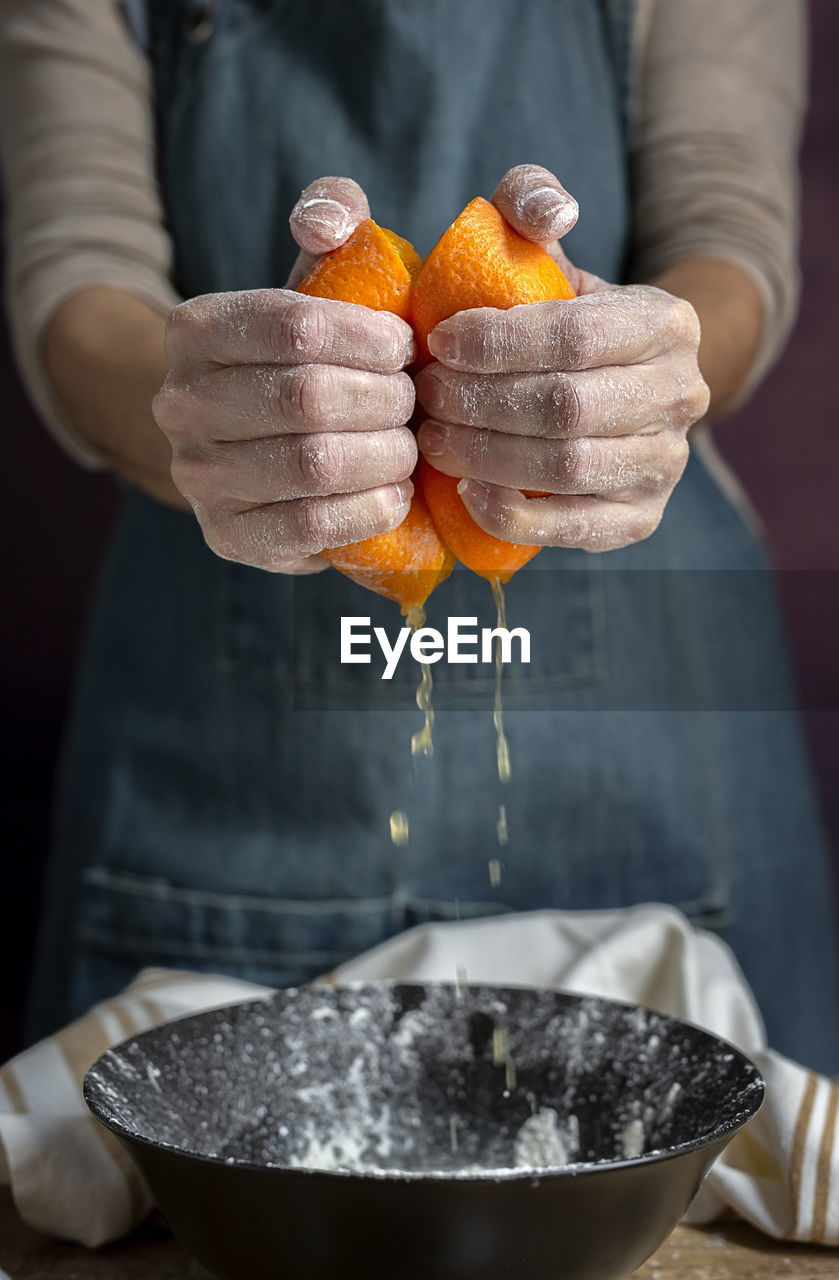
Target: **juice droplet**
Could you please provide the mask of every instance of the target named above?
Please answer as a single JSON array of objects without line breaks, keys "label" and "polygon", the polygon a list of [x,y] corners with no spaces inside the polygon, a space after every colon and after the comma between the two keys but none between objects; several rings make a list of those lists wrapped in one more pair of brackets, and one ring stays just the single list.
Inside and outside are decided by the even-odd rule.
[{"label": "juice droplet", "polygon": [[499,814],[496,826],[498,843],[503,846],[507,844],[509,840],[509,834],[507,821],[506,806],[502,803],[499,808]]},{"label": "juice droplet", "polygon": [[506,605],[503,585],[498,577],[492,580],[492,590],[497,612],[497,626],[500,628],[506,628]]},{"label": "juice droplet", "polygon": [[[413,735],[411,741],[411,749],[413,757],[433,755],[433,736],[434,713],[431,705],[433,685],[430,663],[423,663],[421,680],[416,692],[416,702],[418,707],[424,714],[424,726]],[[406,622],[411,631],[415,632],[424,626],[426,620],[425,609],[421,606],[412,606],[407,613]]]},{"label": "juice droplet", "polygon": [[499,859],[490,859],[488,866],[490,883],[492,887],[499,887],[502,877],[502,865]]},{"label": "juice droplet", "polygon": [[[504,730],[501,685],[503,667],[501,642],[499,638],[496,642],[495,659],[495,685],[493,723],[496,731],[497,747],[497,766],[499,779],[503,782],[509,782],[511,778],[511,768],[509,746]],[[506,609],[504,591],[500,579],[496,578],[492,580],[492,589],[497,611],[497,628],[506,628]]]},{"label": "juice droplet", "polygon": [[460,997],[468,988],[467,972],[465,968],[461,967],[457,967],[455,977],[455,992],[457,997]]},{"label": "juice droplet", "polygon": [[502,727],[500,714],[494,717],[497,733],[497,765],[499,780],[505,783],[511,781],[511,767],[508,741]]},{"label": "juice droplet", "polygon": [[405,845],[409,839],[409,820],[407,814],[403,811],[394,811],[390,817],[390,833],[393,844],[398,846]]},{"label": "juice droplet", "polygon": [[516,1086],[516,1070],[514,1061],[510,1051],[508,1031],[506,1027],[496,1026],[493,1031],[493,1066],[499,1066],[503,1065],[505,1069],[505,1083],[507,1091],[512,1091]]},{"label": "juice droplet", "polygon": [[413,735],[411,743],[412,754],[416,756],[421,755],[429,756],[433,754],[433,744],[432,735],[434,720],[434,714],[431,704],[433,685],[430,664],[422,664],[422,677],[416,693],[416,702],[418,707],[424,714],[425,719],[423,728]]},{"label": "juice droplet", "polygon": [[458,1148],[457,1125],[457,1120],[453,1115],[450,1119],[450,1142],[452,1152],[457,1152]]}]

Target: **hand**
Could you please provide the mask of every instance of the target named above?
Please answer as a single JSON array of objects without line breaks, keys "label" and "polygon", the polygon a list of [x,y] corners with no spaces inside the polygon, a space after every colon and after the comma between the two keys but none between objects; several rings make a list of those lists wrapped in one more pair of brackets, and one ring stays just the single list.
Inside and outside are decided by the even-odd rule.
[{"label": "hand", "polygon": [[[572,266],[557,241],[576,222],[577,206],[552,173],[528,164],[509,171],[492,199],[509,223],[528,239],[544,243],[563,269],[579,297],[499,310],[489,308],[464,311],[436,326],[428,341],[436,360],[416,377],[417,398],[427,417],[418,434],[419,448],[438,470],[464,479],[458,489],[471,515],[484,530],[507,541],[600,551],[622,547],[647,537],[655,530],[688,458],[687,431],[707,410],[710,395],[698,367],[700,326],[692,305],[652,286],[613,286]],[[521,489],[551,496],[526,499]]]},{"label": "hand", "polygon": [[[183,303],[171,313],[166,332],[167,377],[153,404],[155,418],[173,446],[172,480],[192,505],[210,547],[222,557],[281,573],[310,572],[327,567],[319,552],[387,531],[399,525],[409,510],[417,452],[414,435],[406,425],[414,409],[413,383],[403,369],[415,356],[411,327],[395,316],[351,304],[302,296],[288,288],[204,295]],[[302,250],[289,281],[298,284],[317,255],[339,246],[369,212],[364,192],[351,180],[327,177],[305,189],[291,215],[291,232]]]}]

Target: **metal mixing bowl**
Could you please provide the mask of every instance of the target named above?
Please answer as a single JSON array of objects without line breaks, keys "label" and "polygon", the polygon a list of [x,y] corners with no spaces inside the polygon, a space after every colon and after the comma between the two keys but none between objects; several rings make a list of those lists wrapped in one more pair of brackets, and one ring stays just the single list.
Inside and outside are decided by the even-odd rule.
[{"label": "metal mixing bowl", "polygon": [[100,1057],[85,1079],[85,1098],[93,1114],[116,1135],[142,1170],[163,1213],[188,1251],[224,1280],[297,1280],[304,1277],[381,1280],[608,1280],[627,1275],[655,1251],[679,1220],[715,1157],[759,1108],[765,1087],[754,1065],[733,1047],[698,1028],[635,1006],[535,989],[375,984],[333,989],[283,990],[267,999],[189,1017],[134,1037]]}]

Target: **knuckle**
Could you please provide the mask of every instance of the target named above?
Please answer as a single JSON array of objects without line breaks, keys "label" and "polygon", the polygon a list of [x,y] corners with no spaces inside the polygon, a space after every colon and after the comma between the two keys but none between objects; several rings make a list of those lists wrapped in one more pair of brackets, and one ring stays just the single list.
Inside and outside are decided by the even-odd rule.
[{"label": "knuckle", "polygon": [[710,388],[704,378],[699,374],[695,387],[694,417],[689,425],[705,417],[709,410],[711,398]]},{"label": "knuckle", "polygon": [[487,459],[490,446],[490,430],[479,428],[464,427],[459,431],[451,433],[453,440],[457,445],[457,452],[464,466],[468,470],[480,469]]},{"label": "knuckle", "polygon": [[563,433],[574,435],[582,432],[586,415],[583,408],[581,393],[577,380],[567,374],[559,373],[555,377],[550,394],[550,405],[552,420]]},{"label": "knuckle", "polygon": [[272,319],[269,325],[268,346],[275,358],[282,363],[290,359],[314,361],[323,352],[327,344],[329,325],[324,308],[318,300],[311,300],[300,296],[285,304]]},{"label": "knuckle", "polygon": [[674,297],[671,306],[671,326],[676,338],[691,349],[698,349],[701,333],[700,322],[696,311],[692,304],[684,299]]},{"label": "knuckle", "polygon": [[172,310],[167,318],[164,335],[164,348],[169,358],[180,355],[194,339],[203,327],[199,319],[202,309],[200,299],[195,298],[180,303]]},{"label": "knuckle", "polygon": [[590,440],[581,439],[562,447],[557,456],[557,479],[569,493],[586,492],[591,485],[595,462]]},{"label": "knuckle", "polygon": [[221,559],[242,563],[247,561],[246,551],[241,539],[236,536],[235,528],[228,521],[218,521],[204,513],[201,520],[201,526],[205,541],[210,550]]},{"label": "knuckle", "polygon": [[218,295],[210,293],[195,296],[180,303],[169,313],[164,332],[164,348],[170,360],[185,360],[191,357],[196,346],[207,342],[218,325],[219,321]]},{"label": "knuckle", "polygon": [[690,449],[686,438],[682,437],[675,441],[671,449],[670,462],[670,472],[669,477],[671,485],[675,485],[682,476],[688,461]]},{"label": "knuckle", "polygon": [[286,423],[292,427],[316,430],[321,427],[329,420],[335,399],[333,375],[327,366],[305,365],[286,371],[277,383],[277,396],[280,413]]},{"label": "knuckle", "polygon": [[557,306],[553,323],[552,343],[560,369],[577,370],[587,367],[590,360],[591,342],[590,323],[580,309],[574,307],[573,303]]},{"label": "knuckle", "polygon": [[328,546],[330,523],[326,515],[324,504],[316,499],[303,499],[294,503],[294,514],[298,536],[297,542],[299,550],[310,553],[318,553]]},{"label": "knuckle", "polygon": [[299,404],[303,420],[313,424],[323,424],[329,421],[338,398],[336,394],[335,376],[330,368],[324,365],[313,365],[306,367],[302,375],[299,390]]},{"label": "knuckle", "polygon": [[172,456],[171,473],[173,482],[180,492],[191,501],[200,501],[207,497],[211,483],[210,470],[205,460],[195,452],[187,451],[179,451]]},{"label": "knuckle", "polygon": [[307,492],[326,494],[336,491],[343,474],[345,461],[343,443],[340,437],[335,432],[330,435],[315,435],[304,437],[299,441],[296,451],[296,467],[301,484]]},{"label": "knuckle", "polygon": [[171,438],[182,437],[191,433],[195,424],[195,395],[186,384],[168,378],[152,400],[152,413],[156,423],[164,434]]},{"label": "knuckle", "polygon": [[290,428],[299,428],[305,425],[303,402],[304,393],[303,387],[308,372],[305,366],[284,371],[278,378],[274,390],[277,408],[282,421]]},{"label": "knuckle", "polygon": [[663,506],[652,509],[646,508],[634,513],[629,520],[627,530],[627,541],[633,543],[643,541],[650,537],[657,529],[661,521],[663,513]]},{"label": "knuckle", "polygon": [[591,521],[580,512],[572,511],[567,513],[563,522],[562,533],[562,546],[587,550],[595,550],[597,545],[597,538],[592,528]]},{"label": "knuckle", "polygon": [[687,377],[678,380],[672,408],[674,422],[681,427],[688,428],[706,414],[710,400],[710,393],[707,385],[698,370],[694,369]]},{"label": "knuckle", "polygon": [[688,459],[689,447],[685,436],[672,433],[662,433],[660,451],[654,462],[649,466],[644,487],[656,494],[668,496],[683,473]]}]

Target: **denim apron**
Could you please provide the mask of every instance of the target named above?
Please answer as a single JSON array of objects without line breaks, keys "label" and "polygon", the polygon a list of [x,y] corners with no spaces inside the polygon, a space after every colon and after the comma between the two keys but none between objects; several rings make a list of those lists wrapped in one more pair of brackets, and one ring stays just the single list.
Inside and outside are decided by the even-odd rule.
[{"label": "denim apron", "polygon": [[[768,566],[758,538],[694,455],[653,539],[603,557],[546,549],[509,585],[509,624],[531,628],[532,662],[512,665],[504,680],[513,781],[502,787],[495,771],[491,667],[435,665],[435,756],[413,762],[408,744],[421,719],[413,699],[418,668],[404,661],[391,683],[379,680],[381,666],[342,666],[337,657],[340,616],[365,615],[394,634],[397,609],[330,571],[304,580],[272,575],[218,559],[206,548],[195,520],[127,489],[92,613],[65,755],[34,1019],[38,1031],[118,989],[144,964],[223,971],[277,986],[306,981],[414,923],[536,908],[591,909],[655,900],[672,903],[731,942],[762,1006],[773,1046],[815,1067],[839,1069],[835,951],[824,850],[794,711]],[[287,216],[302,187],[321,174],[350,174],[366,189],[374,217],[426,251],[476,192],[489,196],[507,167],[530,160],[557,172],[579,200],[583,216],[567,242],[570,256],[607,279],[622,280],[629,236],[630,3],[587,0],[223,0],[214,5],[152,0],[146,12],[156,87],[160,176],[174,248],[174,281],[182,295],[284,284],[295,256]],[[486,583],[459,570],[430,600],[429,623],[442,629],[452,613],[495,621]],[[410,815],[410,842],[393,846],[387,819],[398,808]],[[503,802],[511,838],[500,850],[495,825]],[[503,859],[501,884],[490,884],[488,861]]]}]

